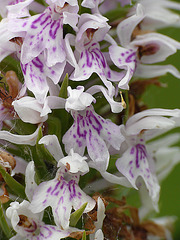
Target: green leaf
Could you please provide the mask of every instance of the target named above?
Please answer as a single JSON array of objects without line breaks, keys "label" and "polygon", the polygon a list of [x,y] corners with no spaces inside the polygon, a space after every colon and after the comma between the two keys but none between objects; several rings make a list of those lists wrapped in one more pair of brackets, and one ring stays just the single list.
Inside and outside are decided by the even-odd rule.
[{"label": "green leaf", "polygon": [[82,215],[87,205],[87,203],[84,203],[80,208],[71,214],[70,219],[70,225],[71,227],[75,227],[77,223]]},{"label": "green leaf", "polygon": [[68,76],[68,75],[67,73],[62,83],[59,95],[59,97],[64,98],[66,99],[67,97],[67,89],[69,81]]},{"label": "green leaf", "polygon": [[59,140],[60,141],[62,137],[61,134],[61,122],[59,118],[55,117],[50,115],[48,118],[47,122],[48,126],[48,134],[51,135],[55,134],[58,138]]},{"label": "green leaf", "polygon": [[4,180],[11,189],[15,194],[23,199],[27,198],[26,197],[25,190],[24,186],[23,186],[19,183],[11,176],[6,172],[4,168],[0,165],[0,173],[1,173]]},{"label": "green leaf", "polygon": [[1,201],[0,204],[0,225],[2,230],[9,240],[13,235],[12,234],[11,228],[10,230],[9,226],[10,225],[8,225],[4,215],[4,212],[3,211]]},{"label": "green leaf", "polygon": [[86,231],[83,232],[82,240],[86,240]]},{"label": "green leaf", "polygon": [[42,179],[43,181],[48,174],[48,171],[45,164],[44,157],[43,153],[41,152],[42,146],[41,147],[38,143],[40,139],[41,139],[43,135],[42,132],[42,128],[40,127],[37,138],[36,142],[36,146],[31,147],[31,151],[32,153],[33,159],[36,169],[36,177],[37,182],[41,182]]},{"label": "green leaf", "polygon": [[[40,157],[43,157],[41,158],[46,160],[45,161],[50,163],[54,165],[57,165],[57,162],[54,158],[45,147],[44,144],[41,144],[37,143],[36,148],[37,152]],[[41,138],[39,139],[38,137],[38,141],[42,138],[42,130],[40,134],[41,135],[37,136]]]}]

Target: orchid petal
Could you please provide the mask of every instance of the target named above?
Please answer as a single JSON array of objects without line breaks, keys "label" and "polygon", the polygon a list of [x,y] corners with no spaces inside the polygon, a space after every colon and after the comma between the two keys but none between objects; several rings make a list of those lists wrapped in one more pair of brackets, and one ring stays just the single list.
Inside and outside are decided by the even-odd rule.
[{"label": "orchid petal", "polygon": [[90,236],[90,240],[95,240],[95,239],[99,240],[103,240],[104,238],[103,234],[101,229],[102,229],[104,218],[106,217],[105,212],[105,206],[101,198],[99,197],[98,196],[97,205],[97,220],[94,224],[96,228],[96,232],[95,234],[91,234]]},{"label": "orchid petal", "polygon": [[[34,58],[38,56],[43,50],[47,49],[47,65],[50,67],[60,62],[60,63],[64,61],[65,59],[65,54],[63,44],[63,32],[62,27],[63,27],[61,19],[53,20],[51,17],[50,13],[46,12],[43,13],[32,17],[30,18],[28,22],[28,27],[26,36],[23,43],[22,50],[21,61],[24,65],[25,64],[29,62]],[[61,52],[61,54],[58,53]]]},{"label": "orchid petal", "polygon": [[110,94],[112,93],[113,89],[112,83],[107,80],[111,78],[111,71],[102,52],[100,51],[98,43],[95,43],[91,45],[91,47],[87,50],[86,48],[85,50],[81,52],[81,56],[79,62],[78,61],[78,66],[75,70],[70,77],[70,79],[76,81],[85,80],[89,78],[92,74],[94,72],[96,72],[103,82],[108,89]]},{"label": "orchid petal", "polygon": [[156,172],[158,180],[161,181],[165,179],[170,173],[177,164],[179,164],[180,160],[180,148],[178,147],[161,147],[159,150],[158,149],[154,155],[155,160],[156,158]]},{"label": "orchid petal", "polygon": [[151,109],[145,110],[134,115],[127,120],[126,125],[127,128],[131,125],[143,118],[145,117],[152,116],[167,116],[176,117],[180,117],[180,110],[178,109],[170,110],[168,109],[154,108],[155,109]]},{"label": "orchid petal", "polygon": [[101,229],[97,230],[97,232],[95,234],[94,240],[103,240],[104,238],[104,237],[103,233]]},{"label": "orchid petal", "polygon": [[173,133],[175,134],[171,134],[164,137],[156,140],[149,143],[148,143],[147,147],[150,152],[159,151],[157,150],[163,147],[168,148],[168,147],[176,144],[178,144],[176,143],[180,141],[180,134],[178,133]]},{"label": "orchid petal", "polygon": [[142,130],[159,129],[169,129],[175,126],[175,122],[172,120],[164,117],[158,116],[148,116],[150,117],[145,117],[141,119],[133,124],[127,127],[126,128],[126,134],[129,135],[138,135]]},{"label": "orchid petal", "polygon": [[102,176],[105,180],[114,184],[118,184],[126,187],[131,188],[132,186],[128,180],[123,176],[119,177],[121,176],[116,176],[115,174],[111,174],[111,173],[105,171],[105,172],[100,171],[100,172]]},{"label": "orchid petal", "polygon": [[136,8],[136,14],[124,20],[118,25],[117,29],[117,33],[120,43],[123,47],[126,47],[130,42],[132,33],[137,25],[142,21],[145,16],[144,13],[144,9],[142,5],[140,4],[138,4]]},{"label": "orchid petal", "polygon": [[29,12],[27,8],[33,1],[34,0],[27,0],[22,2],[20,1],[16,4],[11,5],[7,6],[6,7],[8,11],[8,18],[15,18],[26,17],[30,16]]},{"label": "orchid petal", "polygon": [[159,193],[157,196],[155,200],[153,202],[149,194],[149,192],[144,182],[143,181],[139,181],[139,193],[142,205],[140,209],[139,210],[139,215],[141,219],[142,217],[142,219],[148,214],[152,211],[155,210],[157,213],[159,210],[158,202],[159,200]]},{"label": "orchid petal", "polygon": [[[86,38],[84,37],[88,35],[87,34],[86,31],[89,29],[94,29],[96,30],[93,35],[93,39],[97,41],[96,42],[102,41],[107,33],[109,31],[110,27],[107,23],[108,19],[103,16],[99,14],[89,14],[85,13],[83,14],[82,14],[79,20],[78,25],[79,30],[76,37],[77,46],[78,48],[78,42],[84,42]],[[87,43],[84,44],[87,45]],[[89,37],[88,39],[90,40]]]},{"label": "orchid petal", "polygon": [[[11,104],[13,105],[15,110],[20,118],[25,122],[32,123],[32,124],[36,124],[41,122],[45,122],[47,119],[47,115],[41,117],[41,113],[43,109],[42,103],[41,105],[35,98],[26,96],[18,100],[16,100]],[[51,112],[51,111],[48,107],[47,112],[47,114]]]},{"label": "orchid petal", "polygon": [[92,9],[97,8],[99,7],[97,6],[105,0],[97,0],[99,1],[95,0],[82,0],[84,1],[80,4],[84,7]]},{"label": "orchid petal", "polygon": [[46,1],[50,6],[53,2],[54,3],[58,6],[62,8],[62,6],[63,8],[66,2],[72,6],[78,6],[78,4],[77,0],[46,0]]},{"label": "orchid petal", "polygon": [[180,4],[173,1],[165,0],[167,1],[162,0],[158,0],[158,2],[155,0],[140,0],[140,2],[142,5],[144,9],[146,17],[145,18],[142,22],[141,24],[141,28],[144,30],[145,29],[152,30],[167,26],[177,23],[179,20],[180,19],[178,14],[174,12],[169,10],[168,8],[176,9],[176,10],[180,8]]},{"label": "orchid petal", "polygon": [[81,172],[79,173],[84,174],[88,172],[89,172],[89,167],[86,161],[84,161],[88,158],[84,157],[81,157],[79,154],[75,153],[74,153],[73,149],[71,149],[69,155],[60,159],[58,163],[57,167],[59,167],[63,165],[66,166],[68,166],[68,171],[71,173],[76,173]]},{"label": "orchid petal", "polygon": [[150,157],[147,152],[145,145],[144,145],[140,143],[134,146],[130,147],[123,155],[123,156],[116,161],[116,166],[119,171],[125,176],[135,189],[137,189],[137,186],[136,181],[140,175],[143,179],[149,192],[149,194],[152,199],[152,201],[156,201],[157,197],[159,194],[160,189],[159,185],[155,176],[151,171],[150,167],[151,163],[148,161],[152,161],[151,159],[149,160]]},{"label": "orchid petal", "polygon": [[36,140],[38,135],[39,130],[39,126],[36,131],[32,134],[28,135],[19,135],[13,134],[7,131],[0,131],[0,139],[2,139],[10,142],[16,144],[24,144],[34,146],[36,144]]},{"label": "orchid petal", "polygon": [[[77,13],[65,12],[63,12],[63,24],[68,24],[75,30],[77,30],[77,27],[76,26],[78,22],[78,17],[79,17]],[[76,9],[78,13],[78,6]]]},{"label": "orchid petal", "polygon": [[180,73],[174,66],[170,65],[149,65],[137,64],[136,70],[134,75],[143,78],[151,78],[158,77],[164,75],[168,73],[170,73],[174,76],[178,78],[180,78]]},{"label": "orchid petal", "polygon": [[44,64],[42,62],[39,58],[35,58],[33,61],[27,64],[23,65],[21,65],[27,87],[30,91],[32,91],[39,102],[44,102],[46,96],[48,91],[48,86],[46,80],[46,76],[45,76],[43,68],[44,68]]},{"label": "orchid petal", "polygon": [[119,149],[121,144],[124,139],[120,132],[120,128],[109,120],[105,120],[94,112],[94,111],[91,105],[87,110],[77,112],[77,113],[73,111],[73,116],[75,121],[72,127],[67,131],[62,140],[65,145],[65,149],[68,154],[71,148],[73,148],[75,152],[79,153],[80,155],[84,155],[85,146],[87,146],[88,151],[89,155],[92,159],[94,161],[100,165],[98,166],[103,168],[102,169],[106,170],[108,164],[109,158],[109,153],[106,144],[111,145],[116,149]]},{"label": "orchid petal", "polygon": [[39,185],[35,192],[33,199],[31,203],[31,210],[34,212],[40,212],[48,206],[51,206],[56,224],[63,227],[65,229],[69,228],[69,224],[70,214],[72,207],[76,210],[80,208],[84,203],[88,202],[85,212],[92,210],[95,204],[95,201],[85,194],[79,187],[77,183],[78,181],[78,176],[76,175],[69,174],[68,181],[65,180],[63,176],[65,172],[64,170],[68,171],[64,167],[62,171],[61,168],[57,173],[56,178],[47,182],[44,182]]},{"label": "orchid petal", "polygon": [[47,98],[47,102],[48,106],[52,109],[64,109],[65,107],[66,99],[60,97],[54,96],[48,96]]},{"label": "orchid petal", "polygon": [[[67,231],[59,229],[60,228],[54,225],[47,225],[41,221],[42,216],[41,212],[40,214],[35,214],[31,212],[30,207],[30,203],[25,200],[21,203],[15,202],[11,203],[9,208],[5,211],[7,216],[11,221],[11,223],[14,229],[17,233],[17,235],[10,239],[22,239],[21,236],[23,236],[23,239],[34,240],[40,239],[43,240],[49,239],[50,240],[55,240],[63,238],[69,236],[72,231],[77,231],[77,229],[73,228],[69,228]],[[27,218],[27,222],[31,224],[28,225],[24,224],[20,225],[19,223],[20,219],[20,216],[25,216],[23,217]]]},{"label": "orchid petal", "polygon": [[156,33],[150,33],[146,34],[137,36],[135,40],[133,40],[130,44],[130,46],[135,46],[135,47],[139,46],[146,49],[147,48],[149,47],[152,52],[146,53],[140,58],[140,60],[142,63],[149,64],[163,61],[169,56],[175,53],[180,47],[180,43],[164,35]]},{"label": "orchid petal", "polygon": [[77,89],[71,89],[71,88],[69,85],[68,88],[67,87],[69,97],[66,100],[66,102],[65,107],[66,111],[75,110],[83,110],[87,107],[91,105],[92,102],[95,102],[95,99],[91,94],[84,92],[84,87],[82,86],[78,86]]},{"label": "orchid petal", "polygon": [[23,64],[21,65],[22,69],[24,75],[27,88],[34,93],[35,96],[40,103],[44,102],[46,96],[49,89],[46,78],[49,77],[53,80],[56,85],[58,81],[59,81],[65,65],[65,61],[64,63],[59,63],[55,65],[51,68],[46,66],[47,65],[43,63],[44,61],[43,55],[42,54],[32,60],[32,61],[24,65]]},{"label": "orchid petal", "polygon": [[107,168],[109,163],[109,159],[110,157],[109,152],[105,143],[98,135],[99,134],[92,134],[92,132],[89,128],[89,131],[87,131],[87,137],[86,135],[87,143],[87,147],[88,153],[91,159],[96,162],[97,167],[105,171]]},{"label": "orchid petal", "polygon": [[114,113],[118,113],[122,111],[123,109],[123,107],[122,102],[117,102],[113,100],[113,97],[111,97],[108,95],[108,91],[102,86],[98,85],[95,85],[91,87],[85,92],[92,94],[90,95],[93,95],[98,92],[101,91],[106,99],[109,103],[111,107],[111,111]]},{"label": "orchid petal", "polygon": [[25,180],[26,186],[25,191],[27,198],[31,201],[33,197],[34,190],[36,189],[37,185],[35,181],[35,177],[34,162],[32,161],[28,163],[26,170],[25,176]]},{"label": "orchid petal", "polygon": [[136,53],[133,49],[129,49],[123,48],[115,45],[111,45],[113,46],[110,46],[109,51],[110,56],[115,65],[121,69],[123,69],[127,70],[127,72],[125,76],[121,79],[118,85],[119,88],[127,89],[128,88],[128,84],[134,73],[136,65]]},{"label": "orchid petal", "polygon": [[48,135],[43,137],[39,140],[38,144],[43,144],[45,145],[47,149],[55,159],[57,162],[62,158],[64,157],[62,150],[57,137],[56,135]]}]

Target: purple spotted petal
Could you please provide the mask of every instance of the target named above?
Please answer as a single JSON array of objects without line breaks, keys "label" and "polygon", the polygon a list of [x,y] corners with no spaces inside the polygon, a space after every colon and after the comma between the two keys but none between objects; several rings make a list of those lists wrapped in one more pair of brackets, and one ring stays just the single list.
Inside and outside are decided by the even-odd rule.
[{"label": "purple spotted petal", "polygon": [[99,44],[97,43],[92,43],[90,46],[82,51],[80,57],[78,64],[78,66],[76,66],[75,70],[71,76],[70,77],[71,80],[75,80],[76,81],[89,79],[89,78],[94,72],[98,74],[98,75],[101,79],[110,92],[112,92],[112,85],[107,79],[115,81],[115,79],[113,78],[119,79],[118,80],[122,78],[122,74],[120,73],[114,74],[114,73],[109,67],[106,61],[106,59],[102,52],[100,51]]},{"label": "purple spotted petal", "polygon": [[[41,220],[43,216],[43,212],[38,214],[36,214],[32,213],[30,209],[29,210],[30,204],[28,201],[24,200],[23,202],[19,204],[18,202],[12,202],[6,212],[7,217],[9,218],[14,229],[17,233],[17,235],[11,239],[17,240],[21,240],[25,239],[30,240],[55,240],[67,237],[72,231],[76,231],[78,229],[72,228],[67,229],[69,230],[63,230],[58,227],[54,225],[47,225],[43,222]],[[29,225],[23,224],[22,225],[18,224],[19,222],[19,215],[23,215],[27,217],[27,222],[29,222]]]},{"label": "purple spotted petal", "polygon": [[44,61],[43,55],[42,54],[32,60],[32,61],[26,64],[21,64],[22,70],[25,78],[25,82],[27,87],[30,91],[32,91],[36,98],[39,102],[44,102],[46,96],[49,89],[46,78],[47,76],[52,79],[55,84],[57,84],[64,69],[65,63],[66,62],[56,64],[56,65],[51,68],[52,67],[47,67]]},{"label": "purple spotted petal", "polygon": [[51,225],[47,225],[43,224],[44,225],[40,225],[40,230],[39,239],[38,238],[38,236],[34,236],[30,239],[35,240],[48,240],[47,239],[51,240],[55,240],[63,238],[65,238],[70,235],[70,234],[72,231],[70,229],[66,231],[64,230],[60,230],[60,228],[56,226]]},{"label": "purple spotted petal", "polygon": [[43,62],[37,57],[34,60],[24,65],[22,63],[21,66],[25,79],[25,81],[27,88],[31,91],[32,91],[36,98],[39,102],[44,102],[46,95],[47,97],[48,90],[48,86],[45,73],[44,66]]},{"label": "purple spotted petal", "polygon": [[85,146],[87,146],[88,153],[92,160],[94,161],[105,170],[106,170],[108,164],[109,158],[109,154],[108,149],[109,145],[113,146],[115,149],[119,149],[122,142],[124,138],[122,136],[120,132],[120,128],[109,120],[105,120],[100,116],[96,114],[92,106],[83,111],[73,112],[74,123],[72,126],[63,137],[63,142],[65,145],[65,149],[67,153],[73,148],[75,152],[79,153],[80,155],[84,155]]},{"label": "purple spotted petal", "polygon": [[108,149],[103,139],[99,137],[99,135],[98,134],[94,134],[90,128],[87,133],[86,139],[87,145],[87,147],[88,153],[91,159],[96,162],[96,165],[97,169],[102,169],[100,170],[105,171],[107,168],[109,163],[109,159],[110,157]]},{"label": "purple spotted petal", "polygon": [[46,55],[47,53],[47,64],[48,66],[52,66],[59,62],[63,62],[65,59],[65,53],[63,49],[63,30],[62,19],[60,18],[56,20],[53,20],[51,15],[49,15],[51,14],[47,12],[39,15],[36,15],[35,18],[31,19],[30,25],[25,38],[24,41],[22,48],[22,57],[21,59],[23,63],[27,63],[35,57],[39,55],[42,51],[46,49],[47,50]]},{"label": "purple spotted petal", "polygon": [[53,214],[55,221],[58,226],[62,226],[66,230],[69,226],[69,222],[70,214],[73,207],[76,210],[81,207],[84,203],[89,202],[85,210],[86,211],[90,211],[94,207],[95,203],[93,199],[88,196],[79,188],[78,184],[79,176],[74,174],[69,174],[66,169],[62,168],[57,172],[56,178],[47,182],[44,182],[39,185],[35,191],[31,205],[31,210],[36,213],[42,211],[48,206],[52,207]]},{"label": "purple spotted petal", "polygon": [[[24,240],[26,236],[26,239],[33,240],[55,240],[65,238],[69,236],[72,231],[70,229],[68,230],[60,230],[60,228],[56,226],[51,225],[47,225],[43,223],[39,223],[39,224],[35,226],[37,226],[37,230],[36,228],[35,230],[40,233],[37,235],[35,231],[29,232],[28,231],[23,234],[27,235],[23,237]],[[16,237],[20,234],[16,235],[14,240],[20,240]],[[36,222],[35,224],[37,224]]]},{"label": "purple spotted petal", "polygon": [[124,76],[122,80],[120,80],[118,87],[126,89],[128,88],[128,84],[134,73],[136,66],[136,51],[132,50],[133,49],[128,49],[113,45],[111,47],[110,45],[109,52],[110,56],[115,65],[121,69],[125,69],[127,71],[125,76]]},{"label": "purple spotted petal", "polygon": [[[9,28],[13,29],[12,32],[19,32],[21,31],[26,33],[22,47],[21,54],[21,61],[24,65],[29,62],[36,57],[38,57],[41,52],[45,51],[46,60],[46,64],[50,67],[58,63],[62,63],[65,59],[65,55],[63,39],[63,26],[62,15],[54,13],[52,9],[49,6],[44,13],[33,16],[25,19],[21,19],[11,20],[9,24]],[[53,18],[53,13],[56,17]]]},{"label": "purple spotted petal", "polygon": [[117,160],[116,163],[117,168],[128,180],[132,185],[133,187],[137,189],[136,181],[140,175],[143,179],[149,192],[149,194],[153,201],[155,201],[156,200],[159,193],[160,188],[157,179],[153,173],[152,174],[152,170],[150,166],[152,162],[151,158],[147,152],[145,145],[143,143],[139,143],[131,147],[124,153],[122,157]]}]

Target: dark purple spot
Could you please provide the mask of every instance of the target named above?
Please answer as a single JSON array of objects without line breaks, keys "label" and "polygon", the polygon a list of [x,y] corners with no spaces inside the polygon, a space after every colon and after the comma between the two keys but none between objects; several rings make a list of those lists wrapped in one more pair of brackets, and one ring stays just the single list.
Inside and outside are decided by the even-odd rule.
[{"label": "dark purple spot", "polygon": [[57,32],[60,26],[60,19],[56,20],[55,22],[55,20],[53,21],[50,27],[49,35],[50,35],[52,39],[55,39],[56,37]]},{"label": "dark purple spot", "polygon": [[136,53],[134,52],[132,53],[127,57],[125,61],[127,62],[125,63],[132,63],[130,62],[135,61],[136,57],[135,59]]},{"label": "dark purple spot", "polygon": [[48,194],[51,190],[52,188],[53,187],[49,187],[47,191]]}]

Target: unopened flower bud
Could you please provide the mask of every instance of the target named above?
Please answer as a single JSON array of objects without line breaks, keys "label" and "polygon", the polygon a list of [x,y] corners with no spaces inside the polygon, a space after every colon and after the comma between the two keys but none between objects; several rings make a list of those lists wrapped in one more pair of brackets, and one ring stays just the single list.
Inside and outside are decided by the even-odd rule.
[{"label": "unopened flower bud", "polygon": [[[12,155],[4,151],[0,151],[0,163],[6,171],[6,173],[7,171],[10,175],[13,169],[14,169],[16,165],[16,161]],[[0,175],[0,181],[3,181],[3,178],[1,174]]]}]

